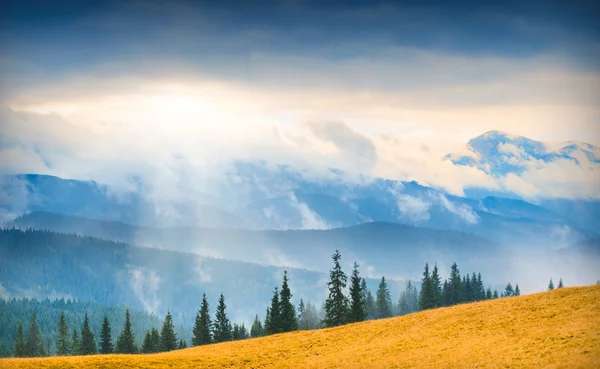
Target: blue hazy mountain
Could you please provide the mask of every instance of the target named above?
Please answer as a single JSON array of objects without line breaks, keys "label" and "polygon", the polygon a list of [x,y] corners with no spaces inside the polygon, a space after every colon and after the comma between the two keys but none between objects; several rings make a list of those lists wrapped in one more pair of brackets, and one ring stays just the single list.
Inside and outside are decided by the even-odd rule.
[{"label": "blue hazy mountain", "polygon": [[464,267],[494,270],[487,265],[498,256],[498,244],[487,239],[462,232],[417,227],[393,223],[375,222],[349,227],[324,230],[252,230],[192,227],[148,228],[117,222],[95,220],[50,213],[36,212],[18,217],[11,225],[23,229],[41,229],[64,233],[72,233],[123,242],[146,247],[175,251],[200,253],[233,260],[263,264],[295,266],[325,272],[329,269],[331,262],[330,256],[337,248],[344,254],[347,262],[366,260],[375,273],[393,276],[401,272],[407,275],[419,275],[425,261],[430,260],[450,264],[454,260],[463,262]]},{"label": "blue hazy mountain", "polygon": [[[326,229],[351,226],[371,222],[389,222],[436,229],[466,232],[504,244],[551,247],[556,248],[597,236],[600,229],[600,201],[583,199],[538,198],[534,204],[513,193],[476,188],[466,188],[464,197],[454,196],[440,189],[424,186],[415,181],[407,182],[348,173],[335,169],[308,171],[289,165],[240,160],[231,163],[209,188],[198,188],[193,184],[186,184],[195,192],[178,194],[173,201],[158,203],[145,191],[150,185],[137,178],[131,191],[115,193],[109,186],[92,181],[80,181],[33,174],[10,177],[24,188],[26,200],[9,201],[19,196],[4,196],[0,208],[13,215],[39,211],[153,227],[191,226],[273,230],[298,229]],[[598,163],[598,149],[590,144],[569,142],[552,146],[523,137],[492,131],[470,140],[467,145],[472,154],[460,156],[450,154],[445,157],[456,165],[474,165],[494,177],[523,173],[528,161],[551,162],[555,160],[568,160],[578,165],[585,159],[591,166]],[[14,192],[14,186],[1,192]]]},{"label": "blue hazy mountain", "polygon": [[497,177],[505,176],[510,173],[522,174],[527,168],[528,161],[535,160],[548,163],[563,159],[569,160],[581,165],[582,154],[590,163],[600,163],[600,149],[588,143],[571,141],[550,145],[521,136],[512,135],[499,131],[490,131],[470,140],[467,144],[470,154],[464,155],[448,154],[443,158],[451,161],[456,165],[476,167],[490,175]]},{"label": "blue hazy mountain", "polygon": [[[244,171],[252,173],[252,179],[243,190],[236,192],[240,199],[255,198],[241,206],[221,208],[210,205],[180,203],[172,205],[177,209],[177,217],[159,213],[152,202],[138,193],[112,195],[108,187],[91,181],[85,182],[38,175],[27,175],[18,177],[25,182],[31,200],[26,211],[42,211],[102,220],[117,221],[151,227],[176,226],[191,226],[263,229],[324,229],[356,225],[367,222],[392,222],[438,229],[468,232],[501,243],[523,244],[530,245],[536,244],[554,247],[595,236],[593,229],[587,229],[557,212],[521,200],[492,197],[477,199],[453,196],[415,182],[400,182],[376,178],[359,184],[341,181],[341,174],[332,180],[319,182],[290,176],[291,167],[269,168],[268,176],[261,177],[250,169],[256,167],[262,170],[260,163],[237,163],[244,169],[236,175],[243,178]],[[268,181],[279,184],[279,188],[270,193],[263,193]],[[277,180],[279,175],[286,180]]]},{"label": "blue hazy mountain", "polygon": [[[522,175],[531,165],[536,166],[553,163],[561,160],[569,162],[583,169],[595,168],[600,171],[600,148],[584,142],[576,142],[572,141],[550,144],[498,131],[490,131],[470,140],[467,144],[468,154],[448,154],[442,159],[449,160],[456,165],[475,167],[496,178],[501,178],[511,174]],[[541,207],[560,215],[576,226],[596,231],[600,229],[600,201],[596,199],[572,199],[548,197],[536,198],[536,203]],[[466,188],[465,192],[466,196],[472,198],[482,198],[488,196],[513,198],[520,199],[521,195],[508,191],[492,191],[480,188]],[[514,208],[521,210],[521,206]]]}]

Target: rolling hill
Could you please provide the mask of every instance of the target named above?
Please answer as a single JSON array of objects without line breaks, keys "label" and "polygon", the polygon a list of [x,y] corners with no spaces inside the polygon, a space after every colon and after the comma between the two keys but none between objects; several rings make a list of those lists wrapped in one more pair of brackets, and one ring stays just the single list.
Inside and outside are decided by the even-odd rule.
[{"label": "rolling hill", "polygon": [[392,223],[376,222],[349,227],[324,230],[247,230],[216,228],[186,227],[153,228],[136,226],[117,222],[100,221],[50,213],[34,212],[16,219],[12,225],[24,229],[30,228],[51,230],[57,232],[74,233],[129,243],[141,246],[193,253],[247,262],[302,268],[327,272],[331,265],[330,255],[338,248],[349,263],[357,259],[365,268],[372,267],[375,275],[384,275],[388,277],[402,277],[419,276],[426,261],[449,265],[456,262],[471,270],[487,269],[489,274],[494,273],[494,268],[487,266],[502,253],[498,245],[484,238],[461,232],[425,228]]},{"label": "rolling hill", "polygon": [[360,323],[324,330],[296,332],[243,341],[219,344],[154,355],[127,356],[123,355],[34,359],[5,359],[0,362],[2,368],[74,368],[124,367],[133,368],[151,367],[158,368],[176,367],[183,368],[288,368],[395,368],[418,367],[432,368],[499,367],[524,368],[557,367],[590,368],[600,366],[600,307],[597,302],[600,298],[600,285],[588,287],[565,288],[538,294],[456,306],[417,313],[401,317]]}]

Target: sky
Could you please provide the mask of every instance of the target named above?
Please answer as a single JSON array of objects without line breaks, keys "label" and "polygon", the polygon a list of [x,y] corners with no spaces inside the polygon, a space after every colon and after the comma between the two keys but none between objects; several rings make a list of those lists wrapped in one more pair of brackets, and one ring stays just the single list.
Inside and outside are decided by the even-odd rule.
[{"label": "sky", "polygon": [[262,159],[314,168],[322,165],[395,179],[416,180],[460,195],[466,186],[503,187],[522,194],[599,197],[599,165],[590,162],[584,170],[564,161],[545,166],[527,157],[528,171],[499,180],[476,168],[458,167],[441,158],[448,153],[465,153],[467,140],[494,129],[546,142],[580,141],[600,145],[600,54],[599,5],[592,1],[504,1],[495,5],[470,2],[407,1],[403,2],[363,1],[196,2],[176,1],[3,1],[0,10],[0,173],[41,173],[81,179],[95,179],[125,189],[132,175],[160,181],[167,189],[174,178],[197,178],[223,167],[223,162],[234,159]]}]

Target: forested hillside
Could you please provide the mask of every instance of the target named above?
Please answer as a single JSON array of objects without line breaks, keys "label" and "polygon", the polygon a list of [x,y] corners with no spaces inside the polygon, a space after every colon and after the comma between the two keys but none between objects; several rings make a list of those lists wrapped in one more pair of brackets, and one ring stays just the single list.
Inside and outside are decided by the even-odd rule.
[{"label": "forested hillside", "polygon": [[[58,324],[61,311],[64,311],[69,331],[69,338],[74,327],[81,332],[85,313],[88,313],[90,327],[95,336],[99,337],[104,316],[106,315],[111,323],[113,337],[116,337],[123,328],[125,321],[125,305],[111,306],[93,302],[83,302],[71,300],[59,299],[51,301],[47,298],[41,301],[26,299],[12,299],[6,300],[0,299],[0,356],[13,356],[15,344],[15,334],[19,323],[23,325],[24,334],[27,338],[31,314],[35,313],[37,323],[40,329],[42,343],[46,352],[52,355],[56,353],[55,341],[58,333]],[[162,319],[153,314],[147,313],[141,310],[136,309],[130,311],[133,331],[137,345],[141,346],[144,335],[147,330],[154,328],[160,329]],[[189,340],[191,328],[179,326],[177,330],[182,337]]]},{"label": "forested hillside", "polygon": [[493,276],[498,275],[502,281],[504,267],[496,262],[503,252],[497,244],[486,239],[461,232],[437,230],[391,223],[369,223],[352,227],[327,230],[303,230],[265,231],[230,229],[183,227],[158,229],[135,226],[123,223],[102,221],[49,213],[37,212],[22,216],[14,221],[15,226],[23,229],[30,228],[52,230],[58,232],[75,233],[145,246],[187,252],[195,252],[228,259],[274,265],[286,265],[325,272],[329,266],[329,257],[336,248],[342,251],[348,260],[363,260],[376,269],[378,275],[397,276],[418,276],[425,261],[432,260],[449,265],[456,260],[472,271],[486,269],[486,275]]},{"label": "forested hillside", "polygon": [[[125,305],[155,313],[162,317],[168,308],[173,312],[175,321],[179,323],[191,324],[200,305],[203,293],[207,294],[210,304],[214,307],[221,292],[226,296],[232,321],[251,322],[256,314],[263,314],[271,298],[274,288],[280,284],[284,268],[205,257],[179,252],[137,247],[126,244],[94,238],[43,231],[24,231],[13,229],[0,231],[0,282],[6,295],[17,297],[68,297],[80,300],[101,302],[110,305]],[[326,274],[299,269],[287,268],[291,286],[294,292],[293,301],[298,304],[300,298],[318,304],[326,298]],[[390,291],[396,298],[403,285],[390,282]],[[377,288],[378,280],[368,278],[367,283],[372,290]],[[330,262],[329,255],[324,262]]]}]

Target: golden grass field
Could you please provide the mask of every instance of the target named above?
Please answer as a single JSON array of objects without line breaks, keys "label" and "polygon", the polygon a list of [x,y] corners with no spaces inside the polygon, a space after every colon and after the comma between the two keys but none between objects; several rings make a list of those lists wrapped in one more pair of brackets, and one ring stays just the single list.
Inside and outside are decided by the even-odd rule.
[{"label": "golden grass field", "polygon": [[600,285],[595,286],[567,288],[531,295],[501,299],[438,309],[385,320],[371,321],[324,330],[295,332],[256,339],[218,344],[153,355],[114,355],[33,359],[5,359],[0,361],[1,368],[268,368],[523,368],[600,368]]}]

